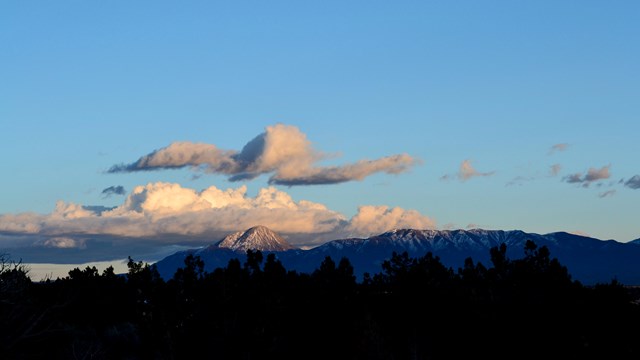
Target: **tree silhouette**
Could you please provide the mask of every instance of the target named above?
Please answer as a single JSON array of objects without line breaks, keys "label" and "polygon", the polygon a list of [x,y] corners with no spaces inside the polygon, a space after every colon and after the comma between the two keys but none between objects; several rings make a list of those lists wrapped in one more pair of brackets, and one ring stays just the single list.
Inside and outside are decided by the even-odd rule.
[{"label": "tree silhouette", "polygon": [[640,352],[639,335],[640,309],[625,286],[614,280],[609,283],[589,287],[572,280],[566,268],[543,247],[527,241],[522,258],[507,258],[507,247],[503,244],[490,250],[491,264],[486,266],[468,257],[456,272],[445,266],[432,252],[417,257],[394,253],[381,265],[381,271],[357,283],[352,265],[346,257],[337,262],[327,256],[311,274],[288,271],[278,259],[277,253],[247,252],[246,261],[231,259],[225,267],[205,273],[202,258],[187,252],[184,264],[167,283],[162,280],[152,265],[129,259],[127,275],[117,275],[111,267],[101,273],[94,267],[74,268],[65,279],[31,283],[26,268],[0,256],[0,353],[3,359],[57,358],[132,359],[144,358],[165,359],[187,358],[252,359],[258,358],[305,359],[345,358],[366,359],[533,358],[639,358]]}]

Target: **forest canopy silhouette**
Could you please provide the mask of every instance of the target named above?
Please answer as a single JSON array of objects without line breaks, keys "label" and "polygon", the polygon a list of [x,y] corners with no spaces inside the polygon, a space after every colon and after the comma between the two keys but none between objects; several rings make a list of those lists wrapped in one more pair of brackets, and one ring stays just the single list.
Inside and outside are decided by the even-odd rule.
[{"label": "forest canopy silhouette", "polygon": [[640,354],[640,310],[630,289],[615,281],[588,287],[572,279],[567,269],[547,249],[528,241],[522,259],[509,259],[505,244],[490,250],[491,264],[478,263],[469,258],[457,269],[445,267],[432,252],[415,258],[405,253],[393,253],[376,274],[367,274],[357,283],[350,260],[325,258],[311,274],[287,270],[272,252],[265,256],[259,251],[247,251],[245,263],[234,258],[224,267],[205,273],[203,261],[198,256],[188,255],[184,264],[169,281],[163,281],[154,266],[129,258],[127,274],[117,275],[111,267],[101,273],[94,267],[71,270],[66,278],[38,282],[31,281],[26,267],[2,255],[0,265],[0,357],[8,359],[52,358],[79,359],[173,359],[189,358],[242,359],[268,358],[291,359],[442,359],[468,357],[514,358],[553,357],[588,358],[637,358]]}]

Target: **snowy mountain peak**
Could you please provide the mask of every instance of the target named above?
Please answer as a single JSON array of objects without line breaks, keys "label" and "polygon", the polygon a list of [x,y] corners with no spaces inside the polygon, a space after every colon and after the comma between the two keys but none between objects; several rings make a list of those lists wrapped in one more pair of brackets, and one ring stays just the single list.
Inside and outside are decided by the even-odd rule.
[{"label": "snowy mountain peak", "polygon": [[244,252],[250,249],[252,250],[269,251],[284,251],[295,248],[283,238],[265,226],[255,226],[245,231],[241,231],[228,235],[217,244],[218,247],[231,249],[231,250]]},{"label": "snowy mountain peak", "polygon": [[437,251],[447,249],[482,251],[504,243],[508,245],[516,245],[520,246],[525,244],[527,240],[540,241],[543,236],[536,234],[528,234],[518,230],[509,231],[477,229],[464,230],[460,229],[456,230],[436,230],[397,229],[369,238],[369,240],[381,245],[386,244],[386,246],[406,247],[410,250],[431,251]]}]

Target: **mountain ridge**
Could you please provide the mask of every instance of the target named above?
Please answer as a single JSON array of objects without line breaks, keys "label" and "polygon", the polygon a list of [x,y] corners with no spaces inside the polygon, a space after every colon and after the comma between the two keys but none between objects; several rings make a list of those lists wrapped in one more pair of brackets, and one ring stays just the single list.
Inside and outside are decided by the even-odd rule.
[{"label": "mountain ridge", "polygon": [[[490,263],[489,249],[503,244],[507,245],[507,257],[514,259],[524,257],[524,246],[527,240],[532,240],[539,246],[545,246],[549,248],[552,257],[558,258],[563,265],[567,266],[574,279],[591,284],[608,282],[615,278],[626,284],[640,284],[640,268],[636,264],[640,262],[640,246],[636,243],[623,243],[612,240],[604,240],[563,232],[557,232],[546,234],[527,233],[521,230],[486,230],[482,229],[462,230],[436,230],[396,229],[366,238],[353,238],[332,240],[316,247],[306,250],[295,248],[269,229],[260,227],[252,232],[256,236],[247,241],[248,236],[241,240],[242,236],[250,230],[234,233],[224,238],[229,240],[224,244],[224,239],[209,247],[178,252],[160,261],[156,264],[159,271],[164,278],[170,278],[178,267],[183,265],[184,258],[189,254],[199,255],[204,261],[206,271],[225,266],[232,257],[243,261],[247,249],[260,250],[266,253],[274,253],[287,269],[302,272],[312,272],[327,255],[336,261],[343,257],[347,257],[354,267],[355,274],[361,279],[365,272],[372,274],[382,271],[381,264],[395,252],[400,253],[406,251],[410,256],[417,257],[430,252],[439,257],[446,266],[456,269],[462,266],[466,258],[471,257],[475,262]],[[266,248],[258,235],[274,234],[290,246]]]}]

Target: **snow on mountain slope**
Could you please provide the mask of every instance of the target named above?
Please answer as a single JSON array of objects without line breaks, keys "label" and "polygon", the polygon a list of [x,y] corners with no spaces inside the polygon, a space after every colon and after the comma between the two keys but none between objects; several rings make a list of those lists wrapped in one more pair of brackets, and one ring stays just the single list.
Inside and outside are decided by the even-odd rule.
[{"label": "snow on mountain slope", "polygon": [[227,236],[217,244],[217,247],[230,249],[234,251],[246,252],[248,250],[273,251],[286,251],[294,248],[283,238],[265,226],[256,226],[244,231],[240,231]]},{"label": "snow on mountain slope", "polygon": [[184,257],[191,252],[204,260],[207,271],[226,266],[230,259],[236,258],[243,262],[246,250],[251,249],[275,254],[287,269],[308,272],[315,270],[327,255],[337,261],[344,257],[348,258],[354,267],[355,273],[359,278],[366,272],[373,274],[380,272],[382,262],[391,257],[392,252],[408,252],[411,257],[424,256],[428,251],[438,256],[445,265],[455,269],[463,265],[467,256],[490,267],[489,249],[506,243],[508,257],[514,259],[524,257],[524,246],[527,240],[532,240],[539,246],[548,246],[552,257],[556,257],[567,267],[574,278],[589,284],[609,281],[614,278],[627,284],[640,284],[640,247],[637,243],[623,243],[612,240],[605,241],[563,232],[559,232],[542,235],[515,230],[510,231],[477,229],[469,230],[431,230],[397,229],[364,239],[357,238],[334,240],[308,250],[295,249],[281,237],[265,227],[260,226],[232,234],[216,244],[202,249],[177,253],[157,263],[163,277],[168,278],[183,264]]}]

